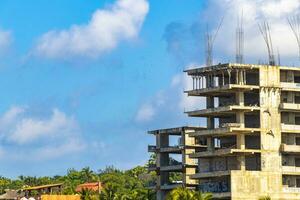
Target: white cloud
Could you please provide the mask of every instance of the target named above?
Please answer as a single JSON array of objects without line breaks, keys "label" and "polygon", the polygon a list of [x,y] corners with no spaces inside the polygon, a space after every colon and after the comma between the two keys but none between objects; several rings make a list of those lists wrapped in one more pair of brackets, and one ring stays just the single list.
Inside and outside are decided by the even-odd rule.
[{"label": "white cloud", "polygon": [[149,7],[147,0],[118,0],[112,5],[104,9],[97,10],[93,13],[92,17],[88,23],[84,25],[74,25],[70,28],[66,30],[52,31],[45,34],[39,39],[34,51],[35,54],[48,58],[62,58],[74,56],[97,57],[115,48],[121,41],[133,39],[137,37],[148,11]]},{"label": "white cloud", "polygon": [[[192,82],[191,78],[184,73],[180,73],[173,76],[171,80],[170,85],[166,88],[158,92],[150,98],[150,100],[140,106],[136,114],[135,119],[138,122],[150,122],[154,120],[160,119],[165,117],[166,114],[169,118],[174,117],[180,117],[185,116],[184,111],[187,111],[197,109],[203,109],[206,105],[204,97],[188,97],[184,90],[188,90],[192,89]],[[192,65],[189,65],[185,68],[191,68]]]},{"label": "white cloud", "polygon": [[136,115],[135,120],[138,122],[146,122],[152,120],[156,112],[155,108],[149,103],[147,104],[143,104],[139,109]]},{"label": "white cloud", "polygon": [[9,138],[10,140],[19,144],[22,144],[37,140],[42,137],[52,138],[58,135],[60,136],[73,134],[71,133],[75,132],[76,134],[78,128],[76,122],[72,117],[68,117],[63,113],[57,109],[54,109],[52,115],[49,119],[39,119],[29,118],[25,117],[16,122],[15,126],[15,130],[10,133]]},{"label": "white cloud", "polygon": [[[56,108],[52,110],[51,116],[41,117],[31,116],[29,108],[25,107],[15,106],[12,107],[0,117],[0,143],[3,144],[0,152],[5,155],[9,151],[11,157],[20,158],[20,155],[28,154],[34,159],[44,159],[57,157],[83,150],[85,146],[85,142],[81,140],[80,133],[80,128],[77,122],[72,116],[68,116],[64,113]],[[21,149],[25,149],[20,154],[19,150]],[[9,150],[5,148],[9,146]]]},{"label": "white cloud", "polygon": [[9,31],[5,31],[0,29],[0,52],[1,52],[5,50],[11,45],[12,39],[11,33]]},{"label": "white cloud", "polygon": [[76,139],[69,139],[69,140],[61,144],[57,145],[49,145],[38,149],[34,155],[35,159],[39,160],[56,158],[62,156],[62,155],[71,154],[77,152],[79,152],[85,149],[86,145],[80,141]]},{"label": "white cloud", "polygon": [[[216,0],[207,8],[207,13],[214,13],[214,16],[210,16],[213,21],[220,20],[223,14],[225,13],[225,17],[223,25],[215,42],[217,55],[227,61],[229,56],[232,58],[235,54],[235,32],[237,24],[237,18],[241,13],[243,11],[245,42],[245,58],[249,60],[257,62],[259,60],[267,61],[267,49],[260,32],[257,25],[265,20],[269,22],[271,29],[271,35],[273,42],[274,53],[277,54],[277,49],[278,49],[285,63],[291,64],[291,57],[295,57],[294,61],[296,61],[298,52],[296,40],[288,24],[287,19],[288,16],[293,16],[299,13],[300,5],[300,1],[294,0],[271,0],[267,1],[257,0],[237,0],[233,1],[225,0]],[[221,13],[218,15],[215,13]]]}]

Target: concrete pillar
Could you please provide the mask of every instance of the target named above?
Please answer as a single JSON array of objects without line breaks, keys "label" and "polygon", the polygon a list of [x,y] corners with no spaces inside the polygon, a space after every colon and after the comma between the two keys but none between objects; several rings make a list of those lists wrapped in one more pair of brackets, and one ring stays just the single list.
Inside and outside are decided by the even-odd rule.
[{"label": "concrete pillar", "polygon": [[290,70],[288,70],[287,73],[287,82],[294,82],[294,72]]},{"label": "concrete pillar", "polygon": [[237,160],[238,158],[238,165],[240,166],[238,166],[241,171],[245,171],[246,170],[245,157],[244,155],[240,155],[242,156],[238,156]]},{"label": "concrete pillar", "polygon": [[[207,128],[209,129],[213,129],[215,125],[214,122],[214,118],[212,117],[208,117],[207,120]],[[207,100],[206,103],[207,101],[206,107],[209,108],[213,108],[214,106],[214,98],[210,96],[205,99]]]},{"label": "concrete pillar", "polygon": [[213,138],[211,137],[207,137],[207,151],[213,151],[214,149],[214,145]]},{"label": "concrete pillar", "polygon": [[236,122],[239,123],[241,128],[244,128],[245,126],[245,113],[241,111],[240,111],[236,113]]},{"label": "concrete pillar", "polygon": [[225,84],[225,80],[224,71],[222,71],[222,86],[226,85]]},{"label": "concrete pillar", "polygon": [[231,84],[231,69],[227,69],[228,77],[228,84]]},{"label": "concrete pillar", "polygon": [[294,103],[295,97],[295,93],[293,92],[288,92],[287,95],[287,103]]},{"label": "concrete pillar", "polygon": [[194,76],[192,77],[193,83],[193,90],[195,90],[195,77]]},{"label": "concrete pillar", "polygon": [[244,92],[240,92],[240,91],[236,93],[236,104],[242,106],[244,105]]},{"label": "concrete pillar", "polygon": [[237,137],[237,148],[240,149],[245,149],[245,135],[243,134],[238,134]]},{"label": "concrete pillar", "polygon": [[236,84],[239,84],[239,70],[238,69],[234,70],[236,71]]}]

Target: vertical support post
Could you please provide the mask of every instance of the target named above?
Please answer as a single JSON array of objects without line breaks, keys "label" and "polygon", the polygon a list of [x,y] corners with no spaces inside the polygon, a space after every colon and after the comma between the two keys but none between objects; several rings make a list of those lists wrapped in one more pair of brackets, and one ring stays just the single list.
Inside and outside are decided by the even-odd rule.
[{"label": "vertical support post", "polygon": [[228,77],[229,77],[228,80],[228,84],[231,84],[231,70],[229,69],[227,69]]},{"label": "vertical support post", "polygon": [[225,82],[224,71],[222,71],[222,86],[226,85],[225,84]]},{"label": "vertical support post", "polygon": [[192,77],[193,83],[193,90],[195,90],[195,77],[194,76]]}]

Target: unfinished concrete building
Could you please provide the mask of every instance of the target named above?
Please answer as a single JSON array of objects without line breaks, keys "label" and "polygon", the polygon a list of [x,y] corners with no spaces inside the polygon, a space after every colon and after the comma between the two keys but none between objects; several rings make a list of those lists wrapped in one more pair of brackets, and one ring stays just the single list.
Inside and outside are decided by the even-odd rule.
[{"label": "unfinished concrete building", "polygon": [[195,152],[190,154],[190,158],[198,159],[198,168],[190,178],[198,181],[197,189],[206,192],[213,192],[214,198],[239,200],[256,199],[262,196],[269,196],[273,199],[300,199],[300,68],[280,66],[241,64],[221,64],[213,66],[185,70],[193,82],[193,88],[185,92],[190,96],[206,97],[206,108],[185,112],[191,117],[202,117],[207,119],[207,129],[197,130],[188,134],[202,145],[207,145],[205,149],[195,149]]},{"label": "unfinished concrete building", "polygon": [[[196,189],[197,184],[197,180],[190,178],[190,175],[196,174],[198,165],[197,163],[197,159],[190,158],[189,155],[195,153],[195,149],[207,148],[198,142],[196,142],[196,138],[189,136],[189,133],[194,133],[202,129],[198,127],[179,127],[177,128],[163,129],[151,131],[147,133],[154,135],[156,141],[156,145],[148,145],[148,151],[156,154],[156,164],[149,164],[149,171],[156,171],[157,175],[157,181],[155,186],[152,188],[156,190],[156,195],[158,200],[165,199],[169,191],[175,188],[180,187],[187,187],[192,189]],[[176,177],[177,181],[173,179]]]}]

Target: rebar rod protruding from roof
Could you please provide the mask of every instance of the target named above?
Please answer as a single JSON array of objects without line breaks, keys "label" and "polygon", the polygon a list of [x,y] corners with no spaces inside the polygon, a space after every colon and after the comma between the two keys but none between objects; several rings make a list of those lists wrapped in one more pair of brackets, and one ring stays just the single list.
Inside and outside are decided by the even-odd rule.
[{"label": "rebar rod protruding from roof", "polygon": [[238,17],[237,21],[236,36],[236,63],[244,63],[244,58],[243,54],[244,50],[244,37],[243,20],[243,11],[241,17]]},{"label": "rebar rod protruding from roof", "polygon": [[259,28],[260,31],[263,37],[267,47],[269,59],[269,65],[273,65],[274,67],[275,63],[275,60],[273,50],[272,40],[270,31],[270,27],[268,23],[269,22],[264,21],[262,24],[258,24]]},{"label": "rebar rod protruding from roof", "polygon": [[210,32],[209,33],[208,26],[207,24],[207,28],[205,36],[206,44],[205,42],[206,56],[206,66],[211,66],[213,63],[213,45],[220,28],[223,22],[224,17],[223,16],[218,27],[215,33],[214,34]]},{"label": "rebar rod protruding from roof", "polygon": [[287,18],[287,20],[293,33],[296,38],[298,46],[298,55],[300,60],[300,15],[297,15],[292,17]]}]

